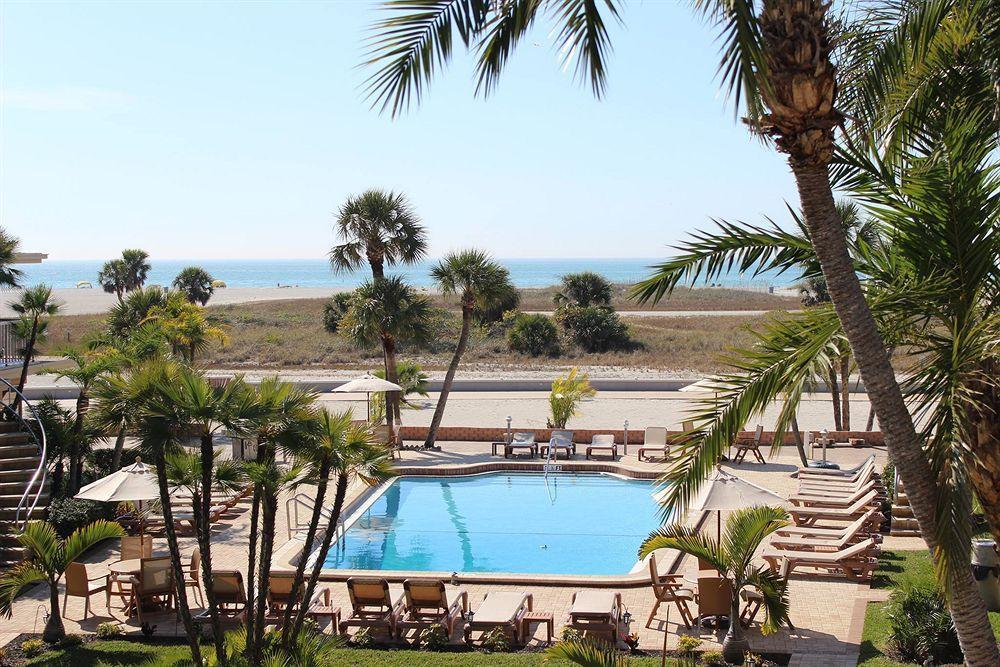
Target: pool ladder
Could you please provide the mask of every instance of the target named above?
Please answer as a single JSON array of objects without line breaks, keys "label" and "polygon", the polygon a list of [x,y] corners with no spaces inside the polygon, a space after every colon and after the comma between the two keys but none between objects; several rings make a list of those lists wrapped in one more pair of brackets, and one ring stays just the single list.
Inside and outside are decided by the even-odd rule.
[{"label": "pool ladder", "polygon": [[[308,530],[308,521],[300,521],[299,508],[301,507],[311,515],[314,506],[312,497],[304,492],[299,492],[285,501],[286,517],[286,527],[289,540],[293,533]],[[339,518],[335,528],[334,543],[338,552],[346,547],[346,528],[343,518]],[[325,507],[321,514],[321,524],[323,518],[328,518],[330,510]]]}]

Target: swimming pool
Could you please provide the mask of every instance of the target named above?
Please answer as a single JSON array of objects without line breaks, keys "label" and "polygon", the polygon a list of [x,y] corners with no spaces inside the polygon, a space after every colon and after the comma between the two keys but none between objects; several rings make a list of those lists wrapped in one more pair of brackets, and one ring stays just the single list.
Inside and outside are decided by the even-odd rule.
[{"label": "swimming pool", "polygon": [[649,481],[630,480],[602,474],[561,474],[494,473],[465,477],[398,477],[348,527],[343,544],[332,547],[324,567],[335,569],[402,570],[413,571],[599,575],[628,573],[637,562],[636,552],[643,539],[660,525],[658,506],[652,496],[653,486]]}]

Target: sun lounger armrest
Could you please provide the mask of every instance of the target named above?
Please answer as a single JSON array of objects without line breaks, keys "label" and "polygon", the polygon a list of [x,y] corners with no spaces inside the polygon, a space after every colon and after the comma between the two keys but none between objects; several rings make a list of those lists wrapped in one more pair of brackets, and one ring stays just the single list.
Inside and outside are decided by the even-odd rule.
[{"label": "sun lounger armrest", "polygon": [[459,592],[458,596],[452,601],[448,611],[449,615],[451,615],[460,610],[462,615],[466,615],[469,609],[468,596],[467,592],[463,590]]},{"label": "sun lounger armrest", "polygon": [[533,605],[533,594],[530,593],[526,595],[526,606],[528,612],[532,611]]}]

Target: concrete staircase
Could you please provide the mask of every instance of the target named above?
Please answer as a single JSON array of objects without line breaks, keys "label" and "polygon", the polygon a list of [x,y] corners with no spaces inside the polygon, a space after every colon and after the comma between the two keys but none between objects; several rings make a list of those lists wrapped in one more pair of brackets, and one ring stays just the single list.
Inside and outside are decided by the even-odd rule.
[{"label": "concrete staircase", "polygon": [[[27,485],[37,469],[40,462],[39,448],[32,433],[26,431],[19,422],[1,421],[0,426],[0,568],[4,568],[21,560],[24,554],[23,549],[16,537],[17,529],[14,522],[17,517],[17,509]],[[50,480],[46,477],[42,485],[36,508],[25,518],[32,519],[44,519],[50,499]],[[30,504],[37,489],[37,481],[28,500]]]},{"label": "concrete staircase", "polygon": [[900,485],[896,499],[892,506],[891,513],[891,518],[890,535],[895,536],[920,536],[919,526],[911,508],[906,494]]}]

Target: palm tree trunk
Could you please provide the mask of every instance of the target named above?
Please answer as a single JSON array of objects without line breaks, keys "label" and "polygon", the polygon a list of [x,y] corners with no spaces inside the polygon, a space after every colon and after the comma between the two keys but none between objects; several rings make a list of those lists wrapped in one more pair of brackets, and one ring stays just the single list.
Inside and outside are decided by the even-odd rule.
[{"label": "palm tree trunk", "polygon": [[257,665],[262,664],[266,604],[269,587],[269,579],[275,532],[275,517],[277,509],[277,495],[266,490],[263,493],[262,516],[261,552],[259,564],[254,627],[254,633],[255,640],[251,663]]},{"label": "palm tree trunk", "polygon": [[289,639],[290,643],[295,641],[304,622],[305,616],[317,586],[321,572],[331,546],[345,498],[348,485],[348,476],[346,472],[339,470],[335,490],[335,498],[329,521],[318,553],[313,565],[302,600],[302,604],[300,604],[292,627],[292,633]]},{"label": "palm tree trunk", "polygon": [[805,450],[801,432],[797,420],[797,416],[792,416],[791,421],[795,443],[802,467],[808,467],[808,459]]},{"label": "palm tree trunk", "polygon": [[424,447],[428,448],[434,445],[438,429],[443,418],[447,400],[462,356],[466,348],[471,326],[472,312],[471,308],[463,304],[462,315],[462,328],[456,349],[447,371],[429,428]]},{"label": "palm tree trunk", "polygon": [[121,462],[126,434],[126,429],[124,423],[119,429],[114,445],[114,449],[112,459],[112,472],[119,470],[121,466]]},{"label": "palm tree trunk", "polygon": [[211,528],[209,520],[212,495],[212,474],[214,459],[213,435],[206,428],[200,436],[201,482],[202,493],[200,511],[195,510],[197,540],[201,556],[204,593],[209,611],[218,663],[222,665],[226,664],[223,633],[212,578],[211,539],[210,532]]},{"label": "palm tree trunk", "polygon": [[875,413],[874,406],[870,405],[868,417],[865,430],[869,432],[873,431],[876,414]]},{"label": "palm tree trunk", "polygon": [[253,496],[250,524],[248,564],[247,569],[247,588],[248,600],[244,611],[246,635],[246,643],[244,655],[249,659],[253,652],[254,641],[253,632],[254,607],[256,600],[255,575],[257,563],[258,532],[260,520],[261,491],[259,485],[255,485]]},{"label": "palm tree trunk", "polygon": [[841,405],[840,394],[840,389],[835,366],[831,363],[828,369],[828,380],[833,409],[834,426],[834,430],[839,431],[843,430],[842,425]]},{"label": "palm tree trunk", "polygon": [[723,657],[730,663],[738,664],[743,661],[745,655],[750,649],[750,645],[743,632],[740,622],[739,597],[738,593],[734,593],[731,604],[729,629],[724,639],[722,647]]},{"label": "palm tree trunk", "polygon": [[156,447],[155,462],[161,506],[164,519],[166,536],[171,559],[178,611],[188,640],[194,665],[202,665],[202,660],[198,634],[196,634],[187,600],[184,573],[170,502],[169,488],[165,464],[164,450],[162,446]]},{"label": "palm tree trunk", "polygon": [[15,396],[13,410],[16,412],[20,410],[21,393],[23,393],[28,374],[30,363],[34,353],[34,349],[37,339],[37,333],[39,321],[39,316],[35,315],[33,319],[31,334],[27,345],[25,349],[25,354],[17,387],[19,393]]},{"label": "palm tree trunk", "polygon": [[986,381],[974,380],[967,389],[977,397],[977,409],[966,410],[965,431],[968,435],[970,448],[975,455],[975,461],[968,464],[969,476],[981,505],[992,535],[1000,544],[1000,422],[996,419],[1000,411],[1000,391],[993,381],[1000,373],[1000,365],[990,360],[980,364],[978,377],[986,378]]},{"label": "palm tree trunk", "polygon": [[[909,501],[925,541],[937,560],[936,514],[937,485],[899,387],[883,341],[880,336],[849,255],[843,229],[836,209],[825,162],[794,157],[790,160],[803,210],[803,216],[823,271],[834,306],[849,341],[861,375],[881,425],[890,456],[906,488]],[[951,611],[967,664],[974,667],[1000,664],[1000,653],[987,617],[985,605],[971,574],[968,549],[958,549],[966,557],[951,568],[949,578]]]},{"label": "palm tree trunk", "polygon": [[850,357],[849,353],[845,352],[840,359],[841,389],[841,397],[842,407],[841,411],[842,431],[851,431],[850,412]]},{"label": "palm tree trunk", "polygon": [[42,639],[49,643],[55,643],[61,641],[65,636],[65,630],[60,613],[58,588],[57,581],[53,579],[49,581],[50,612],[49,617],[43,630]]},{"label": "palm tree trunk", "polygon": [[[322,513],[323,505],[327,489],[331,465],[330,456],[326,455],[321,459],[318,475],[316,494],[312,513],[300,557],[297,564],[289,599],[295,601],[304,581],[305,568],[309,555],[312,550]],[[282,646],[287,648],[292,634],[291,626],[293,605],[289,604],[285,608],[282,625]]]},{"label": "palm tree trunk", "polygon": [[70,473],[68,493],[74,495],[79,488],[80,476],[82,471],[80,446],[82,442],[83,435],[84,417],[89,402],[82,386],[76,401],[76,411],[73,429],[73,437],[70,442],[70,450],[69,457]]},{"label": "palm tree trunk", "polygon": [[[395,434],[394,423],[394,416],[397,412],[396,405],[399,398],[399,392],[396,391],[386,392],[386,415],[387,425],[389,429],[389,438],[391,446],[395,447],[397,443]],[[392,383],[398,384],[398,377],[396,365],[395,348],[395,342],[389,338],[384,341],[386,380]]]}]

